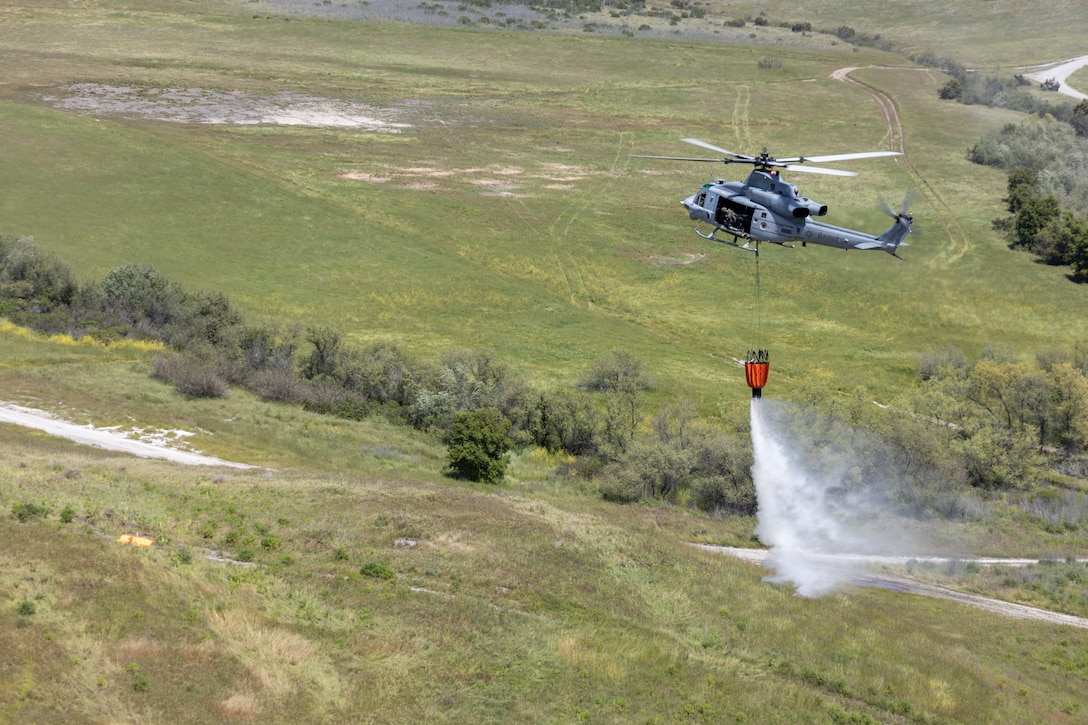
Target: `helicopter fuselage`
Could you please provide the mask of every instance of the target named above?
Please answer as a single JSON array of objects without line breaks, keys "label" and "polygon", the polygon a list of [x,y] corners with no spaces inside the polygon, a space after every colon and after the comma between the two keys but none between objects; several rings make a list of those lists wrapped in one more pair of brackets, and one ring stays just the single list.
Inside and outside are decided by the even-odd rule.
[{"label": "helicopter fuselage", "polygon": [[711,234],[699,234],[714,241],[725,241],[713,235],[720,230],[734,237],[734,242],[725,242],[751,249],[749,241],[766,242],[789,246],[789,242],[797,241],[844,249],[882,249],[896,256],[896,249],[911,229],[911,215],[901,214],[893,225],[877,236],[812,220],[811,217],[826,215],[827,206],[801,196],[795,185],[784,180],[774,171],[752,170],[746,182],[717,182],[704,184],[699,191],[681,202],[693,220],[709,223],[715,227]]}]

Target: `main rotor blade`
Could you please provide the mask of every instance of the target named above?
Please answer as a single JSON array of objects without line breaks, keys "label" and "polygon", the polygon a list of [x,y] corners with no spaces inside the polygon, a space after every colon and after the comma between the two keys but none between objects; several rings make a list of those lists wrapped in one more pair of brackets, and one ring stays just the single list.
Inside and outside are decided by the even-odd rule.
[{"label": "main rotor blade", "polygon": [[723,163],[723,162],[727,163],[731,160],[726,159],[699,157],[701,158],[689,157],[661,156],[647,155],[640,155],[630,154],[627,156],[634,158],[639,158],[663,160],[688,161],[700,162]]},{"label": "main rotor blade", "polygon": [[791,171],[850,177],[859,175],[857,172],[819,167],[813,167],[790,164],[773,164],[776,166]]},{"label": "main rotor blade", "polygon": [[686,138],[680,140],[682,141],[715,152],[745,160],[749,160],[755,158],[743,154],[739,154],[710,144],[697,139]]},{"label": "main rotor blade", "polygon": [[829,155],[805,157],[794,157],[782,159],[777,159],[781,162],[789,163],[796,162],[811,162],[816,163],[833,162],[849,160],[896,156],[903,155],[899,152],[889,151],[876,151],[872,152],[865,152]]}]

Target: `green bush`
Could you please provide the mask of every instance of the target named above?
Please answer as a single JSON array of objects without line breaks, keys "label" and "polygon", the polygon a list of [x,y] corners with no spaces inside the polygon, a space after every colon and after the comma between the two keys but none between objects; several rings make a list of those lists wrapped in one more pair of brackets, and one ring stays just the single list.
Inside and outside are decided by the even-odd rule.
[{"label": "green bush", "polygon": [[14,301],[12,308],[18,311],[34,312],[39,314],[70,303],[76,290],[69,267],[55,254],[41,247],[30,237],[0,237],[0,298]]},{"label": "green bush", "polygon": [[149,266],[126,264],[111,270],[105,274],[99,288],[104,302],[108,309],[119,316],[121,320],[130,325],[149,323],[159,328],[178,319],[183,298],[183,292],[177,284],[170,281],[158,271]]},{"label": "green bush", "polygon": [[371,561],[365,564],[361,567],[360,572],[363,576],[387,580],[394,580],[397,574],[388,566],[379,562]]},{"label": "green bush", "polygon": [[50,513],[50,509],[30,503],[17,503],[12,506],[12,515],[19,521],[23,523],[35,518],[44,518]]},{"label": "green bush", "polygon": [[455,414],[453,435],[448,451],[449,466],[460,476],[473,481],[498,482],[504,477],[508,463],[507,453],[512,445],[509,436],[511,423],[496,410],[488,408],[478,410]]}]

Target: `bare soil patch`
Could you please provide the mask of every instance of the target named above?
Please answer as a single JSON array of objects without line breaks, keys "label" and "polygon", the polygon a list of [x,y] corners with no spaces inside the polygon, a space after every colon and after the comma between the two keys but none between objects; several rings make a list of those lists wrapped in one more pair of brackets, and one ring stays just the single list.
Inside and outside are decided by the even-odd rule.
[{"label": "bare soil patch", "polygon": [[86,115],[189,124],[296,126],[325,128],[352,128],[370,132],[397,133],[412,126],[405,121],[411,109],[380,107],[351,100],[335,99],[288,91],[262,96],[235,91],[224,91],[201,88],[162,88],[92,83],[77,83],[58,88],[41,98],[53,107]]},{"label": "bare soil patch", "polygon": [[527,186],[558,191],[572,190],[576,183],[595,175],[589,168],[544,162],[536,170],[509,166],[468,167],[464,168],[438,167],[397,167],[381,165],[369,170],[354,169],[338,174],[338,178],[349,181],[359,181],[372,184],[392,183],[402,188],[420,190],[438,189],[440,182],[459,182],[480,188],[483,195],[524,198],[531,195],[524,190]]},{"label": "bare soil patch", "polygon": [[208,465],[241,468],[253,468],[246,464],[231,462],[176,447],[187,437],[194,434],[188,431],[135,428],[125,431],[117,427],[97,428],[89,425],[85,426],[62,420],[42,411],[0,402],[0,423],[8,423],[39,430],[51,435],[65,438],[77,443],[130,454],[141,457],[163,459],[188,465]]}]

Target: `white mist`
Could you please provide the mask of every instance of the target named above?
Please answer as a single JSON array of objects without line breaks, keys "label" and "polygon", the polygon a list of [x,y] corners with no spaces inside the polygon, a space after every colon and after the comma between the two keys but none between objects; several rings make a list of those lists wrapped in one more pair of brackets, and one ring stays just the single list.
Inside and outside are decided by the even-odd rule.
[{"label": "white mist", "polygon": [[771,550],[766,565],[775,569],[775,574],[767,577],[768,581],[793,585],[800,596],[818,597],[831,592],[850,579],[849,555],[868,554],[907,546],[903,530],[884,509],[883,498],[871,494],[873,489],[879,489],[879,482],[868,481],[869,487],[846,486],[844,476],[853,466],[854,453],[847,449],[822,452],[821,466],[806,465],[806,456],[816,456],[817,452],[797,443],[796,436],[789,436],[786,425],[778,426],[768,406],[772,402],[754,397],[751,402],[751,429],[754,458],[752,472],[758,499],[757,536]]}]

